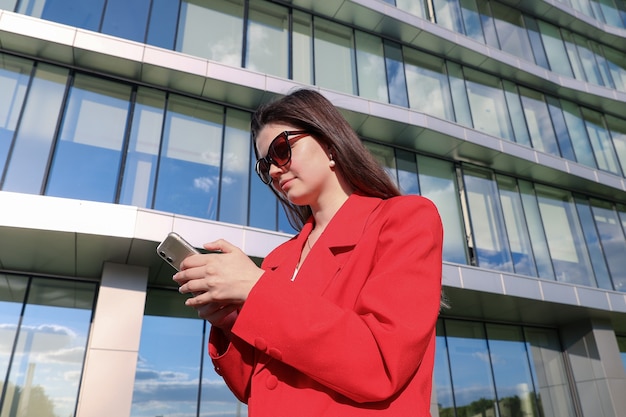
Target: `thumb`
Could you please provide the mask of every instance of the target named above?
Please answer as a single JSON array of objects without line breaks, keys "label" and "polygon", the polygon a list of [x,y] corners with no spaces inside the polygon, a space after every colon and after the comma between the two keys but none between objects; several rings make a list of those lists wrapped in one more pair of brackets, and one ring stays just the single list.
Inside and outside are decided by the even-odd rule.
[{"label": "thumb", "polygon": [[203,244],[203,246],[207,251],[214,252],[231,253],[238,248],[224,239],[220,239],[213,242]]}]

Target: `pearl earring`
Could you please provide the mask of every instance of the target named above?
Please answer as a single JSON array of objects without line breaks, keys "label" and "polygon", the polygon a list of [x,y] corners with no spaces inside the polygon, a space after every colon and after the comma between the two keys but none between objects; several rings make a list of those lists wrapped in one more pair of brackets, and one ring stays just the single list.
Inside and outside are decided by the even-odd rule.
[{"label": "pearl earring", "polygon": [[329,163],[329,167],[334,168],[336,164],[334,160],[333,161],[333,157],[332,154],[329,154],[329,159],[330,159]]}]

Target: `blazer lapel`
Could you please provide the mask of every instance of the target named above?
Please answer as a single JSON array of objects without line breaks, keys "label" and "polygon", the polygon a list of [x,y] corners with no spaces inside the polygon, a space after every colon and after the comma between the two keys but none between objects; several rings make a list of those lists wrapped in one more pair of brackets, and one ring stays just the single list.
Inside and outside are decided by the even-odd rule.
[{"label": "blazer lapel", "polygon": [[[295,280],[296,285],[301,285],[313,294],[322,294],[332,280],[337,276],[352,254],[355,246],[363,234],[365,226],[371,214],[380,203],[380,199],[361,196],[355,193],[351,195],[335,215],[312,249],[302,265]],[[312,227],[307,230],[306,236],[301,232],[302,246],[311,231]]]}]

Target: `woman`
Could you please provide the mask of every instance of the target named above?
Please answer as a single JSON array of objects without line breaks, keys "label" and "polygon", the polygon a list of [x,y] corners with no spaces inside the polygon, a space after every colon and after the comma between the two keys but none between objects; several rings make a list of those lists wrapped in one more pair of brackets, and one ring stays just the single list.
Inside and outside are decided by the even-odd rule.
[{"label": "woman", "polygon": [[185,259],[174,279],[181,285],[180,292],[196,295],[185,302],[212,324],[208,350],[215,366],[237,398],[248,404],[250,416],[429,416],[436,324],[440,304],[442,253],[442,228],[438,212],[430,200],[417,196],[399,196],[399,191],[335,107],[319,93],[304,88],[259,109],[252,118],[252,133],[259,158],[255,168],[262,181],[269,185],[284,206],[299,234],[270,253],[259,269],[241,250],[222,240],[204,245],[206,249],[223,253],[195,255]]}]

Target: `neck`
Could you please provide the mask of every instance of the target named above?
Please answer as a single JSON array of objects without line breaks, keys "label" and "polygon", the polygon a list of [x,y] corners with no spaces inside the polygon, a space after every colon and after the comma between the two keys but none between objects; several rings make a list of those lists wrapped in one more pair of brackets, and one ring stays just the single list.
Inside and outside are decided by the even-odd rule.
[{"label": "neck", "polygon": [[313,234],[317,237],[323,231],[334,216],[351,194],[342,192],[334,194],[319,204],[311,207],[312,213],[315,223],[314,228],[311,234]]}]

